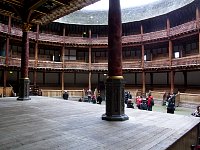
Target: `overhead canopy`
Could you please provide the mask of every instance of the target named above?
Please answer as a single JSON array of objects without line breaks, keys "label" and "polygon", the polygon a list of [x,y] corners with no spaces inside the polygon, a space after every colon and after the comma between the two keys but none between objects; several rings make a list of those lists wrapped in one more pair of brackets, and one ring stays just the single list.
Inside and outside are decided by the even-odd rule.
[{"label": "overhead canopy", "polygon": [[53,21],[59,18],[69,14],[82,8],[98,1],[100,0],[1,0],[0,3],[0,13],[7,16],[11,16],[19,19],[26,23],[36,23],[45,24]]},{"label": "overhead canopy", "polygon": [[[195,0],[159,0],[145,5],[134,7],[127,8],[123,9],[122,7],[122,22],[125,23],[130,22],[139,21],[155,17],[161,15],[166,14],[172,11],[182,7],[194,1]],[[65,16],[55,21],[57,22],[71,24],[91,25],[107,25],[108,23],[108,11],[106,10],[80,10]]]}]

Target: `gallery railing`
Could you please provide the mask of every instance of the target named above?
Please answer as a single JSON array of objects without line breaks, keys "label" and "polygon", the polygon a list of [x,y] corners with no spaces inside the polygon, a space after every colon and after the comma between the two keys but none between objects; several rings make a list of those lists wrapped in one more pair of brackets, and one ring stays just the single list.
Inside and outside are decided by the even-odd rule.
[{"label": "gallery railing", "polygon": [[[108,43],[108,39],[107,37],[103,37],[91,38],[91,39],[83,37],[77,37],[65,36],[65,37],[53,34],[40,33],[39,36],[39,41],[50,42],[61,43],[59,44],[65,43],[69,45],[107,45]],[[123,36],[122,38],[122,42],[123,44],[134,43],[143,42],[152,40],[156,40],[169,37],[168,36],[167,34],[167,30],[159,30],[161,31],[157,31],[143,34],[144,35],[139,34],[135,35]],[[197,26],[198,22],[195,20],[188,22],[172,28],[170,28],[169,35],[170,36],[174,36],[189,32],[194,31],[199,27]],[[11,30],[11,35],[21,37],[22,35],[22,31],[20,28],[12,27]],[[8,33],[8,26],[4,24],[0,23],[0,32],[4,33]],[[29,38],[35,40],[36,38],[36,32],[32,32],[30,31],[28,35],[29,35]]]},{"label": "gallery railing", "polygon": [[[164,68],[166,69],[170,67],[176,68],[177,67],[184,66],[189,67],[200,66],[200,55],[197,55],[193,56],[184,57],[180,58],[176,58],[172,59],[172,66],[170,66],[170,64],[169,59],[156,60],[150,61],[144,61],[144,69],[149,69],[154,68],[152,69],[160,68]],[[45,61],[39,60],[37,62],[34,60],[29,60],[29,67],[32,68],[38,68],[45,69],[43,68],[56,69],[60,69],[67,70],[65,69],[74,70],[89,70],[89,63],[83,62],[71,61],[67,61],[63,64],[62,62],[49,61]],[[123,68],[123,69],[127,70],[128,69],[136,70],[138,69],[142,69],[142,62],[138,60],[128,61],[124,60],[122,64]],[[108,63],[106,62],[103,62],[99,63],[91,63],[91,70],[108,70]],[[19,58],[13,58],[9,57],[8,60],[8,66],[20,67],[21,65],[21,59]],[[0,66],[5,66],[5,57],[0,56]]]}]

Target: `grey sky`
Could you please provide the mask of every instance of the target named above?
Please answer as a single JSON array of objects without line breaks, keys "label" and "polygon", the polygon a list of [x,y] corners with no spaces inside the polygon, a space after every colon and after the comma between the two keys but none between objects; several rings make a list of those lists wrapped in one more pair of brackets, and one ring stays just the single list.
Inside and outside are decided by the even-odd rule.
[{"label": "grey sky", "polygon": [[[121,8],[126,8],[138,6],[144,5],[150,3],[157,1],[159,0],[120,0]],[[82,9],[85,10],[108,10],[109,2],[109,0],[102,0],[98,2],[97,2],[94,4],[88,6]]]}]

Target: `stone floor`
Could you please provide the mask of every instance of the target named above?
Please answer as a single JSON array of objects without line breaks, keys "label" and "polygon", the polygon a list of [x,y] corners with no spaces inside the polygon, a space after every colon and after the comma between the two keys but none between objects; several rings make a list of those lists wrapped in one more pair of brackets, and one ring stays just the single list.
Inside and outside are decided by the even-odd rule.
[{"label": "stone floor", "polygon": [[16,98],[0,98],[0,150],[6,150],[10,149],[21,150],[42,150],[46,149],[67,150],[128,150],[163,150],[170,146],[171,144],[194,126],[200,122],[200,118],[196,118],[192,116],[179,115],[175,114],[169,114],[155,111],[151,112],[142,110],[126,108],[126,113],[129,117],[129,120],[121,122],[110,122],[101,120],[101,116],[105,111],[105,105],[100,105],[83,102],[72,101],[68,100],[63,100],[59,98],[50,98],[37,96],[35,97],[31,97],[31,101],[17,101]]}]

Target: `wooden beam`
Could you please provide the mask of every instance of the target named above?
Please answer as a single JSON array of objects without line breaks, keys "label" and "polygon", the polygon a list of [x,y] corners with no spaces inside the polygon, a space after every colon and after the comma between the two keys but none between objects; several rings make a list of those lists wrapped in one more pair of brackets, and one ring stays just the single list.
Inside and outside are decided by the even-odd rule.
[{"label": "wooden beam", "polygon": [[42,5],[48,1],[46,0],[37,0],[35,3],[30,5],[28,9],[29,10],[34,10],[41,6]]}]

